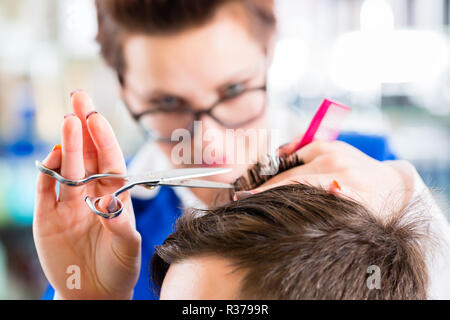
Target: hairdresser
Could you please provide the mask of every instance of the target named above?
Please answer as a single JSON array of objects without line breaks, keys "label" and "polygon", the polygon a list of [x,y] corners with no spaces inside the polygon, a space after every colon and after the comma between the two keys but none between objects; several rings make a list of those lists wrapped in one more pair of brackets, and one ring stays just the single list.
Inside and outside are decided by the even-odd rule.
[{"label": "hairdresser", "polygon": [[[201,139],[200,134],[212,129],[222,133],[229,129],[277,129],[290,138],[306,129],[292,126],[293,131],[288,133],[289,124],[285,121],[282,127],[274,124],[282,113],[281,109],[269,108],[266,87],[267,72],[272,59],[276,34],[276,23],[273,0],[165,0],[97,0],[98,22],[98,40],[103,58],[116,74],[121,96],[131,115],[149,134],[149,140],[126,166],[111,128],[102,115],[96,113],[94,103],[84,91],[76,91],[71,94],[72,113],[65,117],[62,128],[62,145],[57,145],[44,162],[49,167],[60,170],[65,178],[78,179],[88,174],[109,172],[130,174],[173,167],[188,167],[193,165],[173,162],[171,135],[177,128],[192,129],[195,120],[201,121],[201,127],[194,132],[193,139]],[[217,190],[159,188],[151,191],[138,188],[122,195],[126,210],[117,219],[109,220],[103,219],[89,212],[83,200],[85,195],[102,195],[110,193],[118,185],[105,181],[78,188],[61,186],[59,199],[54,192],[55,182],[39,175],[34,224],[34,236],[41,264],[50,283],[59,283],[67,277],[67,268],[57,267],[65,264],[79,266],[82,275],[90,279],[82,283],[114,283],[114,287],[103,287],[100,296],[142,299],[154,299],[149,284],[148,264],[155,246],[160,244],[171,233],[173,224],[184,208],[208,206],[216,198]],[[388,160],[393,158],[383,138],[344,133],[339,139],[348,142],[377,160]],[[215,176],[209,179],[231,182],[245,171],[248,165],[238,164],[226,158],[230,153],[224,149],[223,161],[211,165],[224,163],[233,169],[232,173]],[[141,245],[141,261],[127,260],[138,252],[128,252],[123,243]],[[191,154],[203,153],[210,143],[193,144]],[[258,140],[257,150],[259,155],[267,153],[267,141]],[[59,297],[50,286],[43,297],[50,300]],[[106,210],[115,206],[114,200],[105,200],[100,204]],[[247,143],[241,151],[248,160],[251,152]],[[95,270],[83,268],[81,261],[96,266]],[[75,254],[77,248],[87,248],[81,257]],[[136,283],[131,295],[127,286],[131,283]],[[212,164],[203,162],[195,166],[206,166]],[[111,279],[117,275],[119,269],[122,277]],[[218,148],[223,145],[215,140]]]}]

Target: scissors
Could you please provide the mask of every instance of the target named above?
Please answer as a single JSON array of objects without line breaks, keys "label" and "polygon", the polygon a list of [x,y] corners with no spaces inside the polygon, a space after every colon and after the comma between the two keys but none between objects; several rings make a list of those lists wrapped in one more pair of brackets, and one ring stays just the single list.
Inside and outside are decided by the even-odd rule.
[{"label": "scissors", "polygon": [[203,180],[191,179],[230,172],[232,168],[199,168],[175,169],[164,171],[143,173],[135,175],[103,174],[95,174],[79,180],[72,180],[62,177],[59,172],[48,168],[38,161],[34,163],[41,172],[52,177],[61,183],[70,186],[80,186],[99,179],[111,178],[124,180],[128,182],[112,194],[116,199],[118,203],[118,209],[114,212],[106,213],[102,212],[97,209],[98,203],[102,197],[92,197],[86,196],[84,199],[90,209],[96,214],[108,219],[114,218],[121,214],[123,210],[123,204],[118,196],[122,193],[138,185],[142,186],[149,189],[152,189],[158,186],[163,186],[205,188],[218,188],[227,189],[232,188],[231,184]]}]

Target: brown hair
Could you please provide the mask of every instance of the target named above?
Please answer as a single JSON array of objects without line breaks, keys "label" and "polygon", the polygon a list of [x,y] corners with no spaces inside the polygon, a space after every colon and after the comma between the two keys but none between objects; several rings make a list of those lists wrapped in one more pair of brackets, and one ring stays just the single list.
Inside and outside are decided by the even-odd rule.
[{"label": "brown hair", "polygon": [[252,31],[266,43],[274,32],[276,21],[274,13],[274,0],[96,0],[98,23],[98,31],[97,40],[100,45],[102,54],[107,63],[118,73],[119,80],[123,85],[123,75],[126,67],[123,55],[123,45],[124,35],[131,33],[163,34],[177,32],[195,26],[199,26],[208,21],[219,7],[231,2],[238,2],[243,4],[250,19]]},{"label": "brown hair", "polygon": [[[151,263],[152,280],[155,289],[158,294],[170,264],[201,255],[217,255],[229,259],[236,268],[248,271],[242,280],[240,297],[246,299],[426,299],[428,286],[428,274],[422,244],[427,235],[426,226],[420,214],[410,214],[412,210],[390,215],[382,221],[357,202],[341,197],[322,189],[302,184],[294,184],[278,187],[240,200],[206,210],[195,210],[184,214],[176,223],[176,231],[168,237],[162,245],[157,247]],[[381,273],[381,288],[368,288],[369,266],[377,266]]]}]

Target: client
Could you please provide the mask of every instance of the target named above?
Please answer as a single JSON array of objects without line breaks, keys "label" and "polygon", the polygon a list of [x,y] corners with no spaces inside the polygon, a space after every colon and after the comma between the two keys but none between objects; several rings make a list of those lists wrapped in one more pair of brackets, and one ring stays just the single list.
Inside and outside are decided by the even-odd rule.
[{"label": "client", "polygon": [[[205,210],[190,210],[177,221],[176,230],[161,246],[157,247],[151,265],[153,287],[162,299],[422,299],[431,298],[436,290],[430,282],[430,271],[428,267],[434,255],[433,214],[428,210],[426,198],[412,200],[405,207],[385,206],[381,215],[368,202],[358,201],[331,189],[294,181],[291,176],[284,183],[247,197]],[[252,189],[267,181],[268,177],[259,175],[262,166],[258,164],[248,171],[247,177],[241,177],[235,183],[235,190]],[[286,171],[280,176],[296,169],[288,170],[304,163],[295,153],[289,157],[282,158],[279,171]]]}]

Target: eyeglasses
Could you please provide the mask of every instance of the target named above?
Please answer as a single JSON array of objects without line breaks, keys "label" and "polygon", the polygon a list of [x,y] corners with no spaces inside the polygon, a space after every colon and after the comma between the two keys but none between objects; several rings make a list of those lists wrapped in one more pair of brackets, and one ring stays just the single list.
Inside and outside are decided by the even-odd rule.
[{"label": "eyeglasses", "polygon": [[224,127],[229,128],[237,128],[242,127],[252,122],[261,117],[265,110],[266,102],[266,85],[256,87],[246,88],[245,85],[240,83],[231,86],[226,89],[222,97],[208,108],[200,110],[195,110],[186,103],[175,98],[169,98],[164,101],[153,102],[160,105],[152,108],[140,113],[135,114],[130,111],[131,115],[140,125],[152,139],[163,142],[171,142],[171,136],[174,130],[182,128],[189,130],[193,135],[193,127],[194,121],[200,120],[203,115],[207,115]]}]

